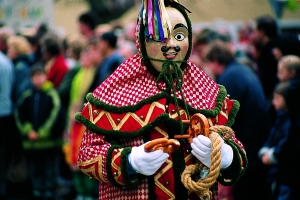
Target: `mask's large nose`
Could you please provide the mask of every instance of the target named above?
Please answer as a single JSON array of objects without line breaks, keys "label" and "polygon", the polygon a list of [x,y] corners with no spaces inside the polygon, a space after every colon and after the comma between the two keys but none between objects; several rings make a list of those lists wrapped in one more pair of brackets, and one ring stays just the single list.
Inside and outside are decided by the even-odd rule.
[{"label": "mask's large nose", "polygon": [[173,40],[175,39],[168,39],[167,44],[166,42],[166,46],[162,46],[161,49],[161,51],[165,53],[166,52],[170,49],[172,48],[177,52],[179,52],[181,50],[180,46],[176,45],[175,41]]}]

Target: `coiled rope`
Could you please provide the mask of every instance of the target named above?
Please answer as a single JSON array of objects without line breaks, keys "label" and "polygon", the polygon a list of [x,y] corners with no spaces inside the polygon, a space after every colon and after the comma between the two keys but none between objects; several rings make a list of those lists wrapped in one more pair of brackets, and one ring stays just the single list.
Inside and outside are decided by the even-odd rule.
[{"label": "coiled rope", "polygon": [[187,166],[183,172],[181,176],[181,180],[184,186],[191,192],[195,192],[202,200],[206,200],[211,198],[212,193],[209,189],[216,181],[219,175],[220,170],[221,156],[221,152],[222,142],[219,137],[219,135],[224,139],[222,140],[227,140],[232,137],[233,131],[231,128],[224,126],[216,125],[209,128],[210,133],[209,137],[212,142],[211,164],[208,175],[203,179],[198,178],[195,181],[191,179],[195,173],[199,174],[201,170],[207,169],[207,167],[199,161],[195,164]]}]

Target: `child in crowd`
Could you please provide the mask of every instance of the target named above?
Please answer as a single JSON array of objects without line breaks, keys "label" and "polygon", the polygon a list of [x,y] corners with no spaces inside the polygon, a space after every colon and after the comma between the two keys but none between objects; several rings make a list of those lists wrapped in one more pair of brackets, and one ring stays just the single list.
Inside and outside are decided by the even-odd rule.
[{"label": "child in crowd", "polygon": [[272,103],[277,113],[277,117],[274,125],[271,130],[268,138],[259,152],[259,156],[264,164],[269,166],[269,172],[268,174],[274,199],[290,199],[290,194],[289,177],[286,173],[288,170],[285,164],[286,160],[289,156],[284,154],[281,150],[288,145],[288,135],[291,123],[289,118],[288,111],[286,104],[286,95],[290,83],[287,80],[286,82],[282,82],[277,85],[274,91],[274,95],[272,101]]},{"label": "child in crowd", "polygon": [[287,81],[293,78],[296,74],[300,72],[300,59],[298,56],[294,55],[288,55],[284,56],[279,60],[278,65],[277,77],[281,82],[283,81]]},{"label": "child in crowd", "polygon": [[56,159],[61,146],[61,136],[63,129],[63,120],[59,119],[61,107],[60,99],[58,94],[53,85],[50,81],[47,81],[47,75],[45,69],[41,66],[33,66],[31,70],[31,79],[32,87],[23,92],[17,102],[15,109],[14,114],[18,128],[23,137],[23,146],[25,150],[25,157],[27,161],[29,170],[29,175],[33,184],[33,194],[38,199],[53,199],[56,186],[57,172]]},{"label": "child in crowd", "polygon": [[[277,78],[279,82],[288,81],[295,78],[296,76],[296,74],[300,74],[300,59],[298,56],[294,55],[290,54],[292,55],[287,55],[280,58],[277,65]],[[276,113],[276,109],[275,111],[274,105],[270,105],[270,114],[272,122],[272,124],[275,122],[277,114]]]}]

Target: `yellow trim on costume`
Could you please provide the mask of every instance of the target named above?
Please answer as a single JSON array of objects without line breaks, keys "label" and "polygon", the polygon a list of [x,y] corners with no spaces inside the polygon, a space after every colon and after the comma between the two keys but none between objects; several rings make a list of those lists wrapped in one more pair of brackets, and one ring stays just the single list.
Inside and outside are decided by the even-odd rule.
[{"label": "yellow trim on costume", "polygon": [[189,154],[189,155],[185,157],[185,162],[188,162],[193,156],[193,154]]},{"label": "yellow trim on costume", "polygon": [[[91,173],[92,175],[95,179],[100,180],[106,183],[109,182],[105,180],[102,173],[102,157],[100,156],[93,159],[83,162],[81,161],[77,162],[77,164],[81,171],[87,175],[90,176]],[[98,169],[98,174],[96,173],[96,169]]]},{"label": "yellow trim on costume", "polygon": [[[165,106],[162,104],[157,102],[153,102],[150,106],[150,107],[146,116],[145,119],[140,119],[142,118],[134,113],[130,112],[129,112],[119,121],[118,125],[117,125],[109,112],[101,110],[100,112],[96,114],[94,112],[96,111],[97,113],[97,109],[93,110],[93,108],[91,104],[87,104],[89,109],[89,111],[90,121],[94,124],[95,124],[105,115],[108,119],[114,131],[115,130],[120,130],[122,127],[130,117],[134,118],[142,127],[146,126],[149,122],[150,119],[153,112],[156,107],[162,109],[164,112],[165,110]],[[97,116],[94,118],[95,114]]]},{"label": "yellow trim on costume", "polygon": [[[169,114],[170,118],[175,119],[177,116],[178,118],[178,116],[177,112],[173,114]],[[184,110],[180,110],[179,112],[180,116],[184,114],[186,115],[186,111]]]},{"label": "yellow trim on costume", "polygon": [[175,199],[175,195],[162,184],[157,180],[166,172],[173,167],[173,162],[170,160],[168,160],[166,161],[167,165],[165,167],[154,176],[155,185],[156,185],[163,191],[170,196],[170,199]]},{"label": "yellow trim on costume", "polygon": [[168,139],[169,138],[168,133],[160,128],[161,127],[156,126],[154,129],[158,132],[164,136],[164,138]]},{"label": "yellow trim on costume", "polygon": [[224,113],[223,108],[220,113],[220,114],[226,118],[228,121],[228,107],[226,99],[223,101],[224,109],[225,107],[225,111]]},{"label": "yellow trim on costume", "polygon": [[220,115],[224,116],[228,121],[228,116],[225,112],[221,111],[220,114]]},{"label": "yellow trim on costume", "polygon": [[121,185],[126,185],[118,180],[121,175],[121,170],[120,166],[116,165],[115,162],[116,159],[121,156],[121,151],[122,153],[123,149],[122,147],[121,149],[119,149],[118,153],[116,153],[112,159],[112,164],[111,166],[115,169],[117,170],[117,174],[116,175],[114,174],[113,176],[116,182]]}]

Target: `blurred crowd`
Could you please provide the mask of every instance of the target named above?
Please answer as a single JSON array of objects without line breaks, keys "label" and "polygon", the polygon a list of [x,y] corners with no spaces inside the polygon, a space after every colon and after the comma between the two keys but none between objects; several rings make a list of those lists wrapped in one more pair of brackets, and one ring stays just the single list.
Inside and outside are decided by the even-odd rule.
[{"label": "blurred crowd", "polygon": [[[126,25],[96,24],[95,16],[88,12],[80,15],[78,19],[78,33],[63,37],[43,24],[28,32],[15,33],[10,27],[4,25],[0,27],[0,125],[1,129],[0,140],[0,199],[15,200],[48,199],[65,200],[90,200],[98,198],[98,182],[90,179],[78,169],[76,161],[84,127],[74,119],[75,114],[81,111],[86,101],[86,94],[93,91],[100,84],[124,61],[138,52],[136,41],[136,29],[135,22]],[[220,84],[225,86],[231,98],[239,101],[240,107],[233,129],[240,141],[244,144],[248,157],[249,165],[244,176],[232,187],[219,186],[220,200],[275,199],[286,199],[295,192],[299,176],[294,157],[299,157],[300,114],[297,97],[300,97],[300,39],[296,33],[281,32],[275,19],[270,16],[261,16],[256,19],[254,24],[246,24],[237,30],[238,41],[233,42],[230,33],[224,30],[207,27],[194,32],[193,52],[189,60],[194,63]]]}]

